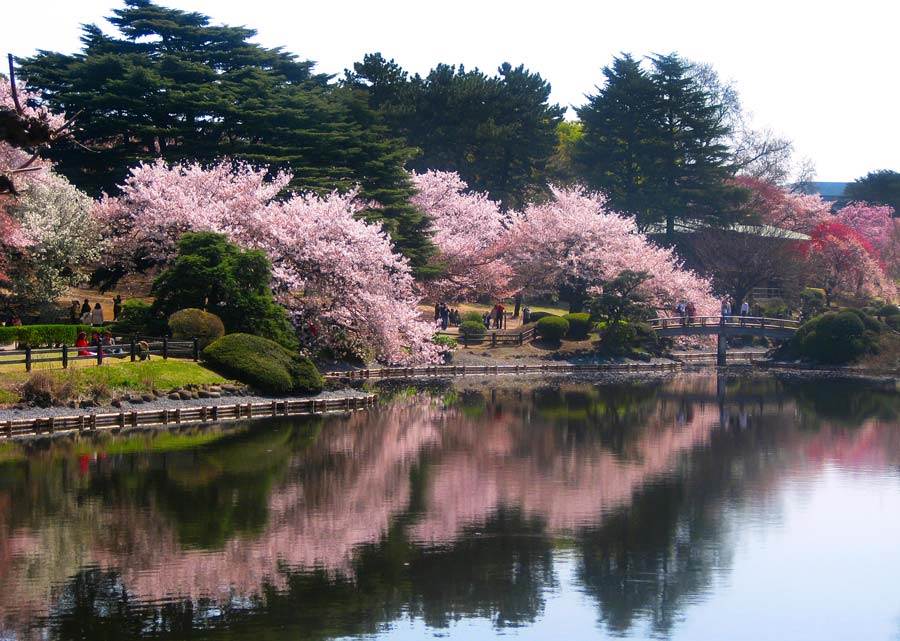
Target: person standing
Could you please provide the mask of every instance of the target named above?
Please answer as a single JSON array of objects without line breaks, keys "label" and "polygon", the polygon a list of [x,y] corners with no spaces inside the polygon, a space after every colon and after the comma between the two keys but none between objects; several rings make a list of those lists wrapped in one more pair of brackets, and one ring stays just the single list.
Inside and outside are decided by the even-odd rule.
[{"label": "person standing", "polygon": [[696,308],[694,302],[688,302],[686,306],[687,321],[689,325],[693,320],[696,315]]},{"label": "person standing", "polygon": [[749,314],[750,310],[748,301],[744,301],[741,306],[740,311],[740,315],[743,317],[749,316]]},{"label": "person standing", "polygon": [[78,324],[80,317],[80,313],[81,305],[78,300],[73,300],[69,310],[70,314],[70,322],[73,324]]},{"label": "person standing", "polygon": [[104,322],[103,311],[101,306],[99,302],[95,304],[95,305],[93,310],[90,315],[90,321],[91,325],[96,326],[102,326]]},{"label": "person standing", "polygon": [[441,325],[442,330],[446,330],[449,325],[449,309],[447,305],[442,303],[440,307],[440,311]]},{"label": "person standing", "polygon": [[90,314],[91,310],[91,306],[89,302],[89,299],[86,298],[81,306],[81,314],[82,316],[86,313]]},{"label": "person standing", "polygon": [[113,320],[116,321],[118,320],[121,313],[122,307],[122,297],[118,293],[114,299],[113,306]]}]

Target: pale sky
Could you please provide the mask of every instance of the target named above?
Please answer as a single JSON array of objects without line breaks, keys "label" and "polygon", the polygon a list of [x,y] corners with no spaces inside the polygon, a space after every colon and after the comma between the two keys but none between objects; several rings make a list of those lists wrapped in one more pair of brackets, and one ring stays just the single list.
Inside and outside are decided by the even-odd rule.
[{"label": "pale sky", "polygon": [[[676,51],[689,59],[712,63],[723,78],[734,81],[757,126],[766,126],[794,140],[797,155],[813,159],[819,180],[851,180],[877,168],[900,169],[900,36],[900,3],[896,0],[812,1],[642,0],[610,2],[603,1],[459,0],[441,3],[425,0],[326,0],[322,1],[234,0],[162,0],[160,4],[206,13],[216,23],[248,26],[258,30],[257,41],[266,46],[281,46],[303,58],[317,61],[320,72],[340,73],[368,52],[379,51],[412,72],[425,73],[438,62],[461,63],[493,73],[501,62],[522,63],[552,83],[552,100],[566,106],[579,105],[601,80],[601,69],[619,52],[627,51],[639,56]],[[79,47],[79,23],[95,22],[107,29],[103,17],[122,3],[111,0],[44,0],[39,3],[3,0],[0,28],[0,52],[23,56],[40,49],[74,53]]]}]

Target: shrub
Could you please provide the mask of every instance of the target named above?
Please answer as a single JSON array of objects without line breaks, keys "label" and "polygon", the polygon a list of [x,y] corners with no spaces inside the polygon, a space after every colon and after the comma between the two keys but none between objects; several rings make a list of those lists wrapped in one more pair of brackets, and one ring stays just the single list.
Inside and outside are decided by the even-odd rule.
[{"label": "shrub", "polygon": [[484,323],[480,320],[477,321],[467,320],[461,323],[459,328],[460,334],[468,338],[482,338],[486,333],[486,329]]},{"label": "shrub", "polygon": [[880,317],[887,318],[900,316],[900,309],[897,305],[891,304],[885,304],[878,309],[877,314]]},{"label": "shrub", "polygon": [[587,338],[592,326],[590,314],[586,313],[570,313],[562,316],[569,324],[569,329],[567,337],[573,340],[582,340]]},{"label": "shrub", "polygon": [[315,365],[307,358],[290,351],[281,345],[268,339],[248,334],[236,333],[223,336],[206,347],[201,354],[202,361],[222,374],[239,380],[263,392],[275,394],[283,394],[303,392],[310,393],[319,392],[323,388],[324,382]]},{"label": "shrub", "polygon": [[140,300],[131,299],[124,301],[119,317],[112,326],[112,331],[117,334],[129,336],[133,335],[160,336],[165,332],[165,322],[160,314],[155,311],[151,304]]},{"label": "shrub", "polygon": [[538,311],[536,312],[531,312],[529,322],[534,323],[539,321],[544,318],[551,316],[556,316],[550,312]]},{"label": "shrub", "polygon": [[24,401],[40,407],[48,407],[55,404],[62,404],[75,396],[75,387],[71,379],[61,379],[46,371],[39,371],[30,374],[20,388],[20,395]]},{"label": "shrub", "polygon": [[275,301],[271,286],[271,264],[263,251],[242,249],[222,235],[208,232],[196,232],[183,234],[178,243],[178,253],[171,265],[155,279],[152,290],[155,297],[154,307],[163,317],[186,308],[202,308],[215,311],[229,332],[243,332],[266,337],[294,350],[298,343],[296,334],[284,308]]},{"label": "shrub", "polygon": [[432,340],[434,344],[445,348],[449,350],[455,349],[458,345],[458,341],[452,336],[439,334],[435,334]]},{"label": "shrub", "polygon": [[858,313],[849,310],[838,313],[831,312],[815,317],[801,326],[791,341],[791,346],[798,355],[820,362],[834,364],[849,363],[874,350],[876,341],[876,333],[866,329],[866,325]]},{"label": "shrub", "polygon": [[761,315],[768,318],[787,318],[790,314],[790,309],[784,300],[780,299],[773,299],[761,305]]},{"label": "shrub", "polygon": [[197,337],[199,347],[202,349],[217,339],[222,337],[225,332],[224,326],[220,318],[214,314],[195,308],[188,308],[176,312],[169,317],[168,324],[174,339],[179,340],[189,340]]},{"label": "shrub", "polygon": [[0,344],[16,343],[33,347],[61,345],[62,344],[73,345],[80,330],[89,333],[93,330],[90,326],[74,325],[47,324],[43,325],[0,326]]},{"label": "shrub", "polygon": [[537,323],[536,330],[538,335],[545,340],[554,341],[560,341],[569,331],[569,322],[564,318],[551,315],[542,317]]},{"label": "shrub", "polygon": [[892,329],[896,331],[900,331],[900,315],[894,315],[885,317],[885,323]]},{"label": "shrub", "polygon": [[800,295],[800,301],[801,311],[804,318],[811,318],[824,312],[826,308],[826,294],[824,289],[816,288],[804,288]]},{"label": "shrub", "polygon": [[460,323],[469,322],[475,322],[479,323],[483,325],[483,314],[479,312],[475,311],[469,311],[462,314],[460,318]]}]

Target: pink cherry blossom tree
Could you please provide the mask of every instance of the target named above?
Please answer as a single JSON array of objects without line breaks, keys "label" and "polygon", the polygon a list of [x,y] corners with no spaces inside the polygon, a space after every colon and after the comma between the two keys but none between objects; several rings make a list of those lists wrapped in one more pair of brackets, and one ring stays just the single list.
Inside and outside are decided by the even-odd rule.
[{"label": "pink cherry blossom tree", "polygon": [[839,209],[835,217],[836,221],[854,230],[868,242],[881,261],[888,273],[894,274],[898,273],[898,259],[900,259],[900,226],[894,216],[893,208],[889,206],[873,205],[861,202],[852,202]]},{"label": "pink cherry blossom tree", "polygon": [[375,357],[385,362],[401,364],[432,362],[440,357],[440,349],[432,343],[433,326],[420,318],[410,269],[405,259],[393,251],[390,240],[379,226],[359,220],[355,215],[363,206],[354,193],[325,196],[293,195],[284,200],[275,199],[292,177],[281,172],[268,181],[264,170],[224,161],[207,169],[195,164],[170,166],[160,161],[135,167],[116,198],[103,197],[95,212],[113,239],[108,257],[113,264],[134,266],[132,256],[139,256],[144,264],[163,264],[173,256],[176,239],[186,231],[213,231],[223,233],[242,246],[265,250],[273,264],[273,288],[298,325],[313,329],[324,346],[347,350],[363,358]]},{"label": "pink cherry blossom tree", "polygon": [[502,298],[509,294],[512,271],[500,253],[500,242],[505,233],[505,217],[498,204],[485,194],[469,192],[466,183],[454,172],[429,171],[420,174],[412,173],[412,182],[417,191],[411,202],[431,218],[434,242],[440,252],[437,259],[442,269],[441,277],[422,286],[428,296],[436,300],[470,300],[479,296]]},{"label": "pink cherry blossom tree", "polygon": [[568,189],[552,188],[552,199],[545,203],[530,205],[522,212],[513,214],[511,226],[504,238],[505,259],[515,272],[515,284],[524,290],[534,292],[551,292],[572,283],[590,293],[623,271],[647,272],[651,276],[642,286],[650,301],[658,309],[671,309],[681,300],[694,302],[699,315],[716,314],[719,308],[712,295],[709,282],[686,269],[672,250],[658,247],[639,232],[633,220],[609,211],[603,196],[577,188]]}]

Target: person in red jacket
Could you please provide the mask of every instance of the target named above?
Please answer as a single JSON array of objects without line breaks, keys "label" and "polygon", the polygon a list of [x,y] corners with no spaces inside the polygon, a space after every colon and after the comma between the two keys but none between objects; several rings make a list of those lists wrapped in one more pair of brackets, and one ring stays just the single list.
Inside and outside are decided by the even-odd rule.
[{"label": "person in red jacket", "polygon": [[91,352],[86,349],[89,345],[86,336],[85,332],[79,332],[77,339],[74,346],[78,348],[78,356],[90,356]]}]

